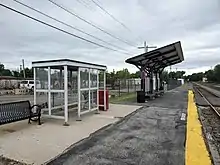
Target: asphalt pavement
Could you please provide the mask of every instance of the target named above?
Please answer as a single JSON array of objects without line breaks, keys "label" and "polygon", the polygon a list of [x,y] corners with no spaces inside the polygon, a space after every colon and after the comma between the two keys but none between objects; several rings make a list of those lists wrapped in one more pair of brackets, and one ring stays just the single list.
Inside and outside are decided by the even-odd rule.
[{"label": "asphalt pavement", "polygon": [[60,164],[69,165],[100,165],[149,165],[185,165],[185,136],[186,130],[185,121],[180,118],[186,114],[187,108],[187,93],[189,86],[185,85],[168,92],[163,96],[147,103],[144,107],[137,110],[137,111],[126,117],[117,123],[104,128],[91,135],[90,137],[72,145],[68,150],[47,164],[50,165],[56,165]]}]

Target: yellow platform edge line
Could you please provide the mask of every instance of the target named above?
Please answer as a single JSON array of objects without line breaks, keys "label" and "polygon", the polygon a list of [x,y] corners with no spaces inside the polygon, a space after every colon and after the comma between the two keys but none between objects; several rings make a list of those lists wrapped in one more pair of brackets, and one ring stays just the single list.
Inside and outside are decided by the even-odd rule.
[{"label": "yellow platform edge line", "polygon": [[202,128],[199,118],[196,105],[194,99],[194,94],[192,90],[189,90],[188,93],[188,106],[187,113],[188,111],[187,122],[187,133],[186,140],[185,159],[185,164],[188,165],[211,165],[211,160],[209,156],[209,152],[207,150],[204,139],[202,133]]}]

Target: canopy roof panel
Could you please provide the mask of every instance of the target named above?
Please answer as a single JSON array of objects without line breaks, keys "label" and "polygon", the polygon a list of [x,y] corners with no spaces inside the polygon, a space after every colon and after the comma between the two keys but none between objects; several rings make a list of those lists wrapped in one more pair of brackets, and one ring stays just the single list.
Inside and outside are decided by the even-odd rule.
[{"label": "canopy roof panel", "polygon": [[57,60],[50,60],[40,61],[36,61],[32,62],[32,67],[47,67],[49,66],[53,68],[64,66],[66,65],[73,68],[74,66],[76,70],[78,67],[87,68],[103,70],[106,70],[107,68],[106,66],[102,65],[96,64],[85,62],[78,61],[74,60],[66,59],[59,59]]},{"label": "canopy roof panel", "polygon": [[147,68],[154,71],[157,71],[166,67],[172,65],[179,63],[181,63],[184,59],[180,41],[168,45],[143,54],[130,58],[125,61],[127,63],[132,64],[136,66],[140,69],[145,69]]}]

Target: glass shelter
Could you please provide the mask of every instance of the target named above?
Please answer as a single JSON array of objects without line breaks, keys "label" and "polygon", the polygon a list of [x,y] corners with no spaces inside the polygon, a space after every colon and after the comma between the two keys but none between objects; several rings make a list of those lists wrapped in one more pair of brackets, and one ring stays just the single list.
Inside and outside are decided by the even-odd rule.
[{"label": "glass shelter", "polygon": [[68,120],[72,117],[77,117],[78,120],[80,120],[81,115],[90,112],[95,111],[99,112],[99,106],[103,106],[106,110],[106,97],[104,94],[104,105],[99,105],[99,90],[106,90],[106,66],[72,60],[66,59],[62,59],[60,60],[36,61],[32,63],[34,74],[34,81],[36,85],[34,85],[34,104],[41,104],[47,102],[48,108],[43,109],[42,115],[47,117],[60,119],[64,119],[64,124],[68,125]]}]

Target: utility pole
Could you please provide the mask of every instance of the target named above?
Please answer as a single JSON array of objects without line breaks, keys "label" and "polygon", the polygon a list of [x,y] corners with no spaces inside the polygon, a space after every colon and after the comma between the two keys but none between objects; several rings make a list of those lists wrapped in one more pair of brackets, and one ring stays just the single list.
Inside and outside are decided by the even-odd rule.
[{"label": "utility pole", "polygon": [[22,71],[22,65],[20,65],[20,74]]},{"label": "utility pole", "polygon": [[[146,84],[145,79],[145,73],[142,69],[141,71],[141,89],[145,92],[146,87],[145,86],[145,82]],[[144,42],[144,47],[138,47],[138,49],[144,49],[145,53],[149,52],[148,51],[148,48],[158,48],[155,46],[148,46],[145,40]],[[151,88],[153,91],[153,73],[151,73],[150,76],[150,88],[149,86],[150,90],[151,92]]]},{"label": "utility pole", "polygon": [[24,59],[22,59],[23,72],[23,75],[25,79],[26,77],[25,70]]},{"label": "utility pole", "polygon": [[144,46],[142,47],[138,47],[138,49],[144,49],[145,51],[146,54],[148,52],[148,48],[157,48],[157,46],[148,46],[145,40],[144,42]]}]

